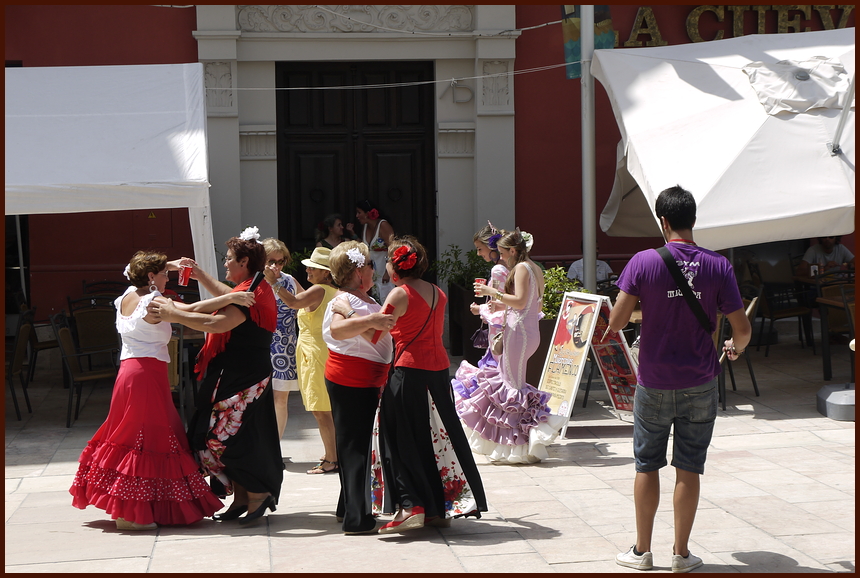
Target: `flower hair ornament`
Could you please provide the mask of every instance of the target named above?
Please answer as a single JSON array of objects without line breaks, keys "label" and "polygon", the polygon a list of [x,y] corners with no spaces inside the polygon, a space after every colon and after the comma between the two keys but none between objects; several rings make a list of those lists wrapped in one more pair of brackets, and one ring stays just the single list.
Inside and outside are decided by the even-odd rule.
[{"label": "flower hair ornament", "polygon": [[260,237],[258,227],[247,227],[239,236],[240,239],[247,241],[253,240],[260,244],[259,237]]},{"label": "flower hair ornament", "polygon": [[375,207],[367,212],[367,218],[371,220],[375,220],[379,218],[379,212]]},{"label": "flower hair ornament", "polygon": [[354,247],[346,251],[346,254],[349,259],[357,268],[365,265],[365,257],[358,248]]},{"label": "flower hair ornament", "polygon": [[123,271],[123,275],[129,280],[131,280],[130,275],[130,263],[126,265],[124,270]]},{"label": "flower hair ornament", "polygon": [[407,245],[403,245],[394,251],[394,257],[392,261],[400,270],[409,270],[417,263],[417,253]]},{"label": "flower hair ornament", "polygon": [[488,220],[488,226],[490,227],[492,235],[488,238],[487,242],[487,246],[492,250],[498,250],[497,244],[501,237],[501,234],[497,230],[493,224]]},{"label": "flower hair ornament", "polygon": [[523,231],[518,228],[518,231],[523,239],[525,243],[526,249],[529,253],[531,251],[534,241],[533,237],[530,233]]}]

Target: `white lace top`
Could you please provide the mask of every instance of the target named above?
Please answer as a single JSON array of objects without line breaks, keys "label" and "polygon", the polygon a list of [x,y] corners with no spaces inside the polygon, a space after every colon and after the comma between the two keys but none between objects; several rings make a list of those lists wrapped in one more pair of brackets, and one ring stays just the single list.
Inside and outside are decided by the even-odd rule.
[{"label": "white lace top", "polygon": [[162,322],[155,324],[151,324],[142,319],[146,316],[146,308],[155,296],[161,296],[161,292],[154,292],[141,297],[137,306],[130,316],[122,315],[121,304],[124,298],[130,293],[138,289],[131,285],[114,303],[117,311],[116,318],[116,327],[122,339],[121,360],[130,358],[151,357],[166,362],[170,361],[167,345],[171,337],[172,331],[170,324]]},{"label": "white lace top", "polygon": [[[332,307],[333,298],[328,304],[323,318],[322,329],[323,339],[330,350],[342,354],[361,358],[380,363],[390,363],[393,356],[393,342],[390,333],[382,337],[376,344],[372,344],[360,335],[344,340],[336,340],[331,337],[331,324],[333,316]],[[341,295],[345,294],[352,309],[356,310],[356,315],[362,316],[381,311],[381,305],[374,303],[368,303],[349,293],[340,293],[334,298],[337,299]]]}]

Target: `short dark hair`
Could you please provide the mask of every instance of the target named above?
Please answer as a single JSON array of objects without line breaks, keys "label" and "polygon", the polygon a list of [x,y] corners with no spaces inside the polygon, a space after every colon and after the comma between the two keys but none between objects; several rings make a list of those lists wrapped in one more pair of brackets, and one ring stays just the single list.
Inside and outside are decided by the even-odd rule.
[{"label": "short dark hair", "polygon": [[[388,257],[394,271],[400,278],[420,278],[427,269],[429,264],[425,248],[420,243],[414,236],[408,235],[404,235],[395,238],[388,248]],[[400,259],[395,257],[395,252],[400,248],[406,246],[410,252],[405,255],[414,254],[416,258],[414,265],[407,269],[400,269],[401,261],[405,262],[408,257],[404,257]]]},{"label": "short dark hair", "polygon": [[692,229],[696,221],[696,203],[695,199],[691,193],[680,186],[680,184],[666,189],[661,192],[658,197],[655,204],[655,211],[658,218],[665,217],[673,231],[681,230]]},{"label": "short dark hair", "polygon": [[233,252],[237,261],[247,257],[248,259],[247,268],[251,277],[256,273],[264,269],[266,261],[266,251],[263,244],[253,239],[249,240],[244,240],[238,237],[232,237],[225,243]]}]

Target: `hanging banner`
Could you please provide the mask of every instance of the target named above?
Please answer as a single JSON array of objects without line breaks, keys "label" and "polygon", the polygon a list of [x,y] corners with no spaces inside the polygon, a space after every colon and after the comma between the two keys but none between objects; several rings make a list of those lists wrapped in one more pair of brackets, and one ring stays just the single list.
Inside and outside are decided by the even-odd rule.
[{"label": "hanging banner", "polygon": [[[581,78],[581,22],[579,5],[561,5],[562,19],[563,46],[565,60],[568,64],[566,68],[568,79]],[[594,49],[610,49],[615,47],[615,33],[613,29],[609,5],[594,5]]]}]

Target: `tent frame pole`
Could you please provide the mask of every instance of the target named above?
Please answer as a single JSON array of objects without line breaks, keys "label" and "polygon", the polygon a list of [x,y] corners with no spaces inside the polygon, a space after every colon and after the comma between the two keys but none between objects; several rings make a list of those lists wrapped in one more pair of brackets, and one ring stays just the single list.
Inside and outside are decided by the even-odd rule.
[{"label": "tent frame pole", "polygon": [[581,15],[580,25],[581,43],[581,96],[582,168],[583,272],[585,290],[596,293],[596,267],[597,253],[596,230],[596,192],[595,123],[594,112],[595,106],[594,79],[591,72],[591,66],[594,50],[594,5],[580,5]]},{"label": "tent frame pole", "polygon": [[828,147],[830,151],[831,156],[835,156],[842,153],[840,145],[841,136],[851,107],[850,103],[854,99],[855,91],[855,80],[856,76],[852,76],[847,94],[832,143],[828,143]]}]

